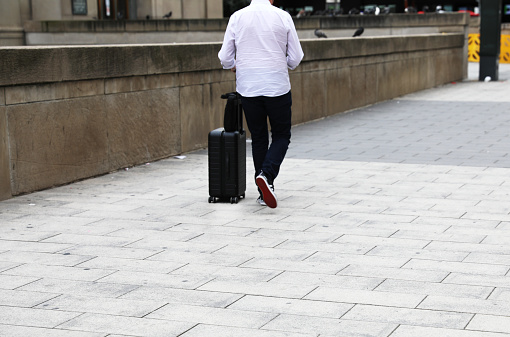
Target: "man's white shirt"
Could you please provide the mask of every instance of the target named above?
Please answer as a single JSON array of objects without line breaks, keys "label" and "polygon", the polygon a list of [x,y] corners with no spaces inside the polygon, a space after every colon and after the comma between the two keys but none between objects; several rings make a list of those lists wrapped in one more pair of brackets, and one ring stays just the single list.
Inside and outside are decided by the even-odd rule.
[{"label": "man's white shirt", "polygon": [[234,13],[230,18],[225,34],[223,44],[218,56],[224,69],[231,69],[236,67],[236,91],[246,97],[266,96],[271,97],[280,96],[289,92],[291,88],[288,69],[294,70],[301,61],[304,55],[291,17],[287,12],[275,7],[267,0],[252,0],[250,5]]}]

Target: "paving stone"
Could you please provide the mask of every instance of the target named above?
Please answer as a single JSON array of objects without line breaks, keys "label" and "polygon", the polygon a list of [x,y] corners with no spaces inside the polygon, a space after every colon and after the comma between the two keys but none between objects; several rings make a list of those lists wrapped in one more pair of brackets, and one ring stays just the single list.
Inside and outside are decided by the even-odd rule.
[{"label": "paving stone", "polygon": [[439,296],[436,295],[432,296],[428,296],[419,306],[419,308],[434,310],[441,310],[454,312],[471,313],[476,313],[492,315],[506,316],[510,309],[510,303],[503,300],[489,300],[485,299],[463,298],[461,299],[457,297]]},{"label": "paving stone", "polygon": [[163,301],[149,301],[133,300],[110,298],[104,298],[85,296],[67,295],[63,295],[40,304],[34,307],[40,309],[76,312],[84,312],[102,314],[137,317],[143,317],[160,308],[167,304]]},{"label": "paving stone", "polygon": [[452,284],[425,282],[401,280],[387,279],[375,288],[376,291],[390,292],[394,292],[429,295],[427,299],[433,296],[439,295],[467,299],[486,299],[492,292],[495,288],[488,286],[477,286]]},{"label": "paving stone", "polygon": [[357,243],[366,245],[371,244],[375,246],[394,246],[408,248],[424,248],[431,241],[424,240],[410,239],[388,238],[383,238],[363,236],[345,235],[334,241],[340,243]]},{"label": "paving stone", "polygon": [[505,275],[509,271],[510,267],[500,265],[476,263],[461,262],[439,261],[416,259],[412,259],[401,268],[432,270],[444,271],[468,274],[500,275]]},{"label": "paving stone", "polygon": [[345,315],[341,318],[358,321],[379,322],[418,326],[428,326],[455,329],[461,329],[469,323],[473,315],[465,313],[454,313],[445,311],[433,310],[426,310],[406,308],[385,307],[369,305],[360,305],[358,304]]},{"label": "paving stone", "polygon": [[426,295],[397,293],[389,293],[373,291],[346,289],[324,287],[326,286],[320,286],[304,298],[310,300],[328,301],[358,304],[367,304],[383,306],[391,306],[413,308],[417,306],[425,297]]},{"label": "paving stone", "polygon": [[7,306],[29,308],[33,307],[43,302],[45,302],[57,296],[58,295],[44,293],[24,291],[14,290],[0,290],[0,306]]},{"label": "paving stone", "polygon": [[172,272],[171,275],[186,275],[201,276],[223,281],[231,280],[234,281],[257,282],[266,282],[272,279],[280,273],[280,271],[270,270],[267,268],[251,268],[243,266],[241,267],[229,267],[201,264],[189,264]]},{"label": "paving stone", "polygon": [[106,246],[119,247],[127,245],[135,241],[135,239],[129,239],[117,237],[104,236],[88,235],[66,234],[60,234],[58,235],[53,235],[49,238],[45,239],[40,239],[44,242],[62,243],[65,244],[92,246]]},{"label": "paving stone", "polygon": [[[290,261],[301,261],[310,256],[315,252],[314,248],[305,246],[302,250],[298,249],[292,249],[286,246],[287,240],[286,244],[280,245],[274,248],[254,247],[250,247],[235,245],[228,245],[212,253],[213,256],[217,255],[226,257],[229,256],[234,256],[243,257],[244,261],[243,263],[255,257],[269,259],[278,259]],[[317,245],[321,245],[318,242]]]},{"label": "paving stone", "polygon": [[359,265],[350,265],[338,274],[340,275],[371,277],[404,280],[417,281],[440,282],[448,276],[448,272],[440,271],[417,270],[397,268],[379,267]]},{"label": "paving stone", "polygon": [[231,293],[237,293],[255,295],[275,297],[298,298],[302,298],[316,288],[315,286],[307,286],[287,284],[272,284],[264,282],[242,282],[212,281],[198,288],[198,290]]},{"label": "paving stone", "polygon": [[368,290],[372,290],[384,281],[384,278],[366,277],[357,277],[334,275],[313,273],[297,272],[285,271],[269,281],[271,283],[292,284],[301,285],[320,286],[333,287],[347,289]]},{"label": "paving stone", "polygon": [[497,332],[509,334],[510,332],[510,317],[506,316],[500,316],[488,315],[476,314],[466,328],[468,330],[488,331],[493,332]]},{"label": "paving stone", "polygon": [[268,259],[253,259],[243,264],[242,267],[253,268],[275,270],[282,272],[283,271],[291,271],[310,272],[333,275],[339,272],[349,264],[345,263],[341,263],[320,261],[315,260],[313,261],[305,260],[307,261],[288,261]]},{"label": "paving stone", "polygon": [[291,299],[270,297],[254,296],[245,296],[228,307],[232,309],[280,314],[285,314],[320,317],[333,318],[339,318],[352,308],[352,304],[325,302]]},{"label": "paving stone", "polygon": [[226,326],[208,325],[200,324],[180,336],[185,337],[194,337],[211,336],[234,337],[242,336],[245,337],[315,337],[318,335],[315,333],[299,333],[283,332],[271,330],[262,330],[242,328]]},{"label": "paving stone", "polygon": [[[406,264],[410,260],[406,257],[384,257],[369,255],[340,254],[327,252],[319,252],[306,259],[306,261],[313,262],[329,263],[332,264],[345,265],[345,266],[353,264],[358,265],[371,265],[379,267],[391,267],[398,268]],[[318,269],[317,272],[321,272]]]},{"label": "paving stone", "polygon": [[119,271],[128,271],[143,272],[167,274],[185,265],[185,263],[146,260],[128,259],[105,257],[97,257],[91,258],[77,266],[90,269],[101,269]]},{"label": "paving stone", "polygon": [[171,288],[166,288],[150,286],[143,286],[128,292],[120,298],[139,300],[164,301],[168,303],[176,303],[194,305],[199,305],[209,307],[223,308],[240,299],[243,295],[239,294],[208,291],[199,291]]},{"label": "paving stone", "polygon": [[98,282],[102,283],[102,282],[118,284],[145,285],[152,284],[150,285],[186,289],[195,289],[206,283],[214,278],[213,276],[189,275],[178,275],[128,271],[118,271],[100,279]]},{"label": "paving stone", "polygon": [[[34,252],[49,253],[56,253],[69,248],[73,247],[73,245],[69,244],[48,243],[36,242],[11,241],[6,240],[0,240],[0,245],[3,250],[16,251]],[[82,255],[87,255],[86,253]]]},{"label": "paving stone", "polygon": [[275,313],[254,312],[253,310],[239,310],[228,308],[214,308],[181,304],[175,304],[165,306],[149,314],[146,318],[164,319],[188,322],[196,322],[204,324],[218,325],[251,328],[260,328],[276,317]]},{"label": "paving stone", "polygon": [[63,311],[46,310],[27,308],[4,306],[0,306],[0,324],[26,326],[38,327],[53,328],[61,324],[81,315],[80,313],[76,313]]},{"label": "paving stone", "polygon": [[451,273],[444,279],[443,283],[461,284],[470,285],[490,286],[497,287],[506,287],[510,286],[508,276],[489,275],[469,274],[455,273]]},{"label": "paving stone", "polygon": [[453,337],[502,337],[501,333],[497,333],[478,331],[474,331],[458,329],[449,329],[430,327],[411,326],[405,325],[401,325],[392,333],[391,337],[405,337],[409,336],[418,337],[428,337],[432,336]]},{"label": "paving stone", "polygon": [[61,246],[59,252],[65,254],[84,255],[94,257],[101,256],[115,258],[121,258],[142,259],[150,257],[160,252],[160,249],[148,249],[132,247],[120,247],[98,246],[85,246],[79,245],[75,246],[65,245],[65,248]]},{"label": "paving stone", "polygon": [[33,281],[20,286],[17,290],[21,290],[59,294],[65,294],[83,296],[114,298],[125,294],[137,288],[139,286],[123,284],[115,284],[91,282],[77,281],[45,278]]},{"label": "paving stone", "polygon": [[368,336],[387,336],[398,326],[394,324],[384,323],[363,322],[348,320],[343,320],[305,316],[289,315],[280,315],[263,328],[267,329],[300,333],[314,333],[320,335],[326,335],[339,336],[346,335],[355,337]]},{"label": "paving stone", "polygon": [[160,336],[162,337],[177,336],[197,325],[190,323],[173,321],[128,317],[107,315],[93,314],[87,313],[59,325],[58,328],[63,329],[92,332],[97,333],[134,335],[143,336],[148,335],[156,337]]},{"label": "paving stone", "polygon": [[49,266],[34,264],[24,264],[24,265],[4,271],[4,274],[19,276],[49,277],[59,279],[85,281],[93,281],[97,280],[113,273],[115,271],[111,271],[99,269],[93,269],[77,267],[53,266]]},{"label": "paving stone", "polygon": [[40,277],[30,277],[18,276],[6,275],[0,274],[0,289],[3,289],[12,290],[25,285],[31,283],[40,279]]},{"label": "paving stone", "polygon": [[216,245],[191,244],[185,243],[183,246],[171,244],[171,250],[166,250],[149,257],[148,260],[161,261],[171,261],[175,262],[184,261],[188,263],[211,264],[222,266],[239,266],[254,257],[249,254],[249,247],[246,249],[248,250],[247,255],[240,255],[225,253],[221,251],[222,247],[227,247],[225,246],[219,247]]},{"label": "paving stone", "polygon": [[22,326],[8,325],[0,324],[0,335],[4,336],[15,337],[35,336],[42,337],[104,337],[104,333],[96,333],[84,332],[65,330],[45,328],[28,327]]},{"label": "paving stone", "polygon": [[[368,252],[367,255],[386,256],[403,257],[419,259],[433,260],[440,261],[455,261],[459,262],[462,261],[471,262],[466,260],[469,253],[463,252],[453,252],[437,251],[425,249],[404,249],[400,247],[382,247],[378,246]],[[470,261],[473,262],[478,262],[476,261]]]}]

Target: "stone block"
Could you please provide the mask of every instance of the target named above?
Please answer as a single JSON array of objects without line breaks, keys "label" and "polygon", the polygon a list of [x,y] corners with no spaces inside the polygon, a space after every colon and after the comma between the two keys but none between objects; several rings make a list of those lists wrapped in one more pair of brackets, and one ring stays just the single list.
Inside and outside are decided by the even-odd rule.
[{"label": "stone block", "polygon": [[60,24],[63,24],[64,28],[63,32],[68,33],[77,32],[81,33],[86,32],[95,32],[95,26],[97,21],[79,20],[75,20],[71,21],[65,21]]},{"label": "stone block", "polygon": [[326,93],[324,89],[325,73],[324,71],[303,73],[303,89],[301,94],[303,95],[303,114],[304,120],[309,121],[325,117],[325,113]]},{"label": "stone block", "polygon": [[11,106],[7,107],[8,132],[11,151],[12,191],[13,195],[29,192],[109,172],[108,159],[108,136],[106,126],[106,117],[104,111],[104,100],[94,97],[70,100],[55,101],[50,104],[46,103],[36,103]]},{"label": "stone block", "polygon": [[104,94],[104,81],[100,80],[93,80],[89,81],[86,81],[44,84],[8,87],[5,89],[6,103],[10,105],[24,103],[38,102],[62,99],[84,97]]},{"label": "stone block", "polygon": [[292,98],[292,125],[301,124],[305,122],[303,115],[303,101],[307,99],[303,97],[303,80],[302,82],[303,73],[298,71],[294,71],[289,74],[290,75]]},{"label": "stone block", "polygon": [[326,84],[325,88],[327,95],[327,115],[331,116],[338,113],[349,110],[351,106],[351,98],[350,96],[351,92],[350,88],[351,76],[349,68],[339,68],[326,72],[325,76],[326,78]]},{"label": "stone block", "polygon": [[176,87],[172,89],[152,90],[137,92],[111,95],[107,95],[105,99],[106,122],[108,137],[108,155],[110,159],[109,169],[111,170],[152,161],[177,154],[181,152],[180,134],[179,91]]},{"label": "stone block", "polygon": [[152,31],[156,31],[157,29],[157,21],[155,20],[138,20],[134,21],[127,21],[125,26],[126,32],[137,32]]},{"label": "stone block", "polygon": [[11,197],[10,170],[9,150],[8,143],[7,135],[6,112],[6,107],[0,105],[0,200],[7,199]]},{"label": "stone block", "polygon": [[367,105],[371,104],[375,104],[377,101],[377,96],[378,90],[377,83],[378,85],[377,76],[377,65],[373,64],[369,64],[367,65],[366,66],[365,72],[366,86],[366,95],[365,102]]},{"label": "stone block", "polygon": [[402,94],[402,66],[401,62],[395,62],[391,62],[383,63],[379,64],[378,71],[377,81],[378,89],[378,101],[383,101],[397,97]]},{"label": "stone block", "polygon": [[62,78],[61,59],[60,61],[61,53],[59,48],[53,48],[38,47],[34,48],[0,48],[0,86],[5,85],[11,85],[31,83],[50,82],[58,81]]},{"label": "stone block", "polygon": [[363,65],[359,66],[355,66],[350,68],[350,103],[350,108],[358,108],[366,105],[367,97],[366,98],[367,92],[366,69],[367,68]]},{"label": "stone block", "polygon": [[148,90],[148,83],[147,77],[143,76],[138,76],[136,77],[119,78],[107,79],[105,81],[105,89],[104,93],[108,95],[109,94],[121,93],[128,92],[132,92]]},{"label": "stone block", "polygon": [[126,22],[122,20],[101,20],[95,22],[95,26],[96,32],[124,32],[126,29]]},{"label": "stone block", "polygon": [[189,21],[187,20],[158,20],[157,23],[157,31],[166,31],[170,32],[183,31],[188,31],[189,29]]},{"label": "stone block", "polygon": [[62,49],[62,56],[63,80],[89,79],[98,78],[121,77],[147,74],[147,52],[145,48],[138,46],[112,46],[108,47],[71,47]]},{"label": "stone block", "polygon": [[[182,151],[185,152],[201,148],[207,146],[208,138],[208,134],[211,129],[211,117],[209,112],[215,101],[211,94],[211,86],[207,84],[199,85],[184,87],[180,89],[180,105],[181,125]],[[215,102],[218,102],[217,97]]]},{"label": "stone block", "polygon": [[198,19],[206,17],[206,4],[204,1],[200,0],[188,0],[182,3],[183,16],[186,18],[193,19]]},{"label": "stone block", "polygon": [[199,85],[207,83],[209,83],[205,81],[205,73],[203,72],[182,72],[184,73],[179,73],[179,86],[182,87],[195,85]]},{"label": "stone block", "polygon": [[173,88],[178,86],[178,74],[164,74],[162,75],[158,75],[148,76],[147,79],[147,85],[149,89],[157,89],[157,88],[161,89],[166,88]]},{"label": "stone block", "polygon": [[208,19],[204,20],[189,20],[189,30],[192,31],[224,31],[226,28],[228,22],[223,19]]},{"label": "stone block", "polygon": [[0,106],[6,105],[5,88],[1,87],[0,88]]},{"label": "stone block", "polygon": [[200,71],[216,69],[221,69],[221,65],[217,56],[219,49],[221,48],[219,43],[212,43],[208,44],[169,45],[151,46],[145,49],[149,51],[148,62],[148,74],[162,73]]}]

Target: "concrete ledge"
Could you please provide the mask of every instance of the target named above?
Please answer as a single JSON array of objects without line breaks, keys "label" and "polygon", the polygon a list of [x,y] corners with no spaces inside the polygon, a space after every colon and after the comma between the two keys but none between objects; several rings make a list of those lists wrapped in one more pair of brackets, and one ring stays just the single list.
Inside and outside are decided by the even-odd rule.
[{"label": "concrete ledge", "polygon": [[[166,20],[91,21],[61,21],[29,22],[25,23],[26,39],[26,45],[71,45],[124,44],[179,43],[210,42],[221,42],[229,19],[209,19],[175,20]],[[314,29],[320,28],[326,32],[329,37],[351,37],[355,29],[361,27],[365,28],[364,36],[400,35],[450,33],[463,33],[470,23],[468,13],[451,13],[435,14],[431,13],[426,15],[410,14],[393,14],[376,16],[370,15],[364,15],[329,17],[309,17],[294,19],[298,34],[301,39],[314,38]]]},{"label": "concrete ledge", "polygon": [[[175,31],[224,31],[228,23],[228,17],[223,19],[149,20],[105,21],[79,21],[75,20],[67,21],[30,21],[25,24],[24,28],[26,32],[135,32],[162,31],[168,32]],[[366,15],[345,15],[334,17],[317,17],[317,16],[294,19],[296,29],[300,30],[320,28],[324,29],[347,28],[351,29],[361,27],[370,28],[444,26],[463,26],[469,24],[469,14],[465,13],[430,13],[426,15],[394,14],[374,16]]]},{"label": "concrete ledge", "polygon": [[[222,69],[217,58],[219,42],[183,45],[152,45],[0,48],[0,193],[0,199],[62,184],[205,147],[209,131],[222,125],[224,102],[220,94],[235,90],[235,74]],[[426,36],[314,40],[302,40],[305,57],[301,66],[290,74],[293,91],[293,124],[306,122],[463,78],[466,54],[464,34],[442,34]]]}]

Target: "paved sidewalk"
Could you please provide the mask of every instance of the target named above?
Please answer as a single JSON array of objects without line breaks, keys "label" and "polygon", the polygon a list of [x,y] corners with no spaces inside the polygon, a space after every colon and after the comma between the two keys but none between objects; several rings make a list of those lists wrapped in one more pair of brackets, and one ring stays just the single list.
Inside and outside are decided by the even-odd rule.
[{"label": "paved sidewalk", "polygon": [[[257,206],[255,185],[248,183],[247,198],[238,204],[208,204],[207,158],[205,150],[187,154],[185,159],[172,158],[69,185],[0,202],[0,336],[87,337],[113,336],[252,337],[336,337],[340,336],[421,337],[510,337],[510,65],[500,65],[501,81],[485,83],[474,81],[446,85],[294,128],[291,147],[275,187],[281,202],[276,210]],[[477,78],[476,65],[470,64],[470,77]],[[249,177],[254,173],[248,157]]]}]

